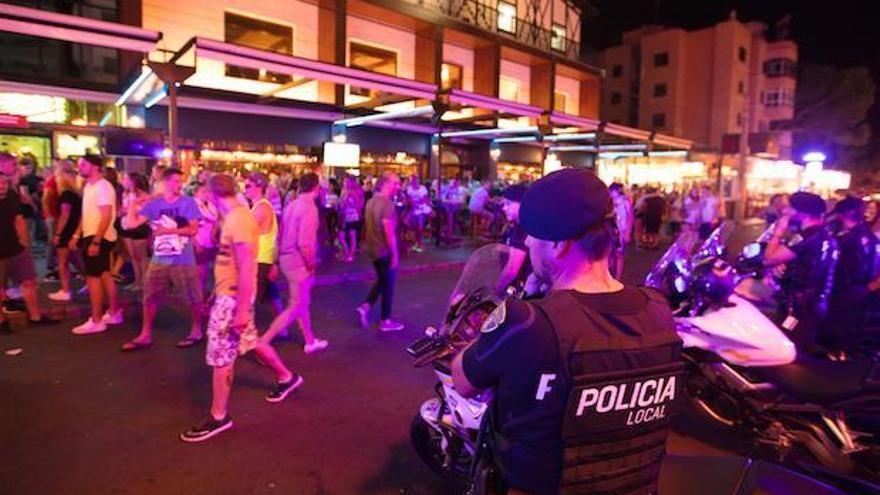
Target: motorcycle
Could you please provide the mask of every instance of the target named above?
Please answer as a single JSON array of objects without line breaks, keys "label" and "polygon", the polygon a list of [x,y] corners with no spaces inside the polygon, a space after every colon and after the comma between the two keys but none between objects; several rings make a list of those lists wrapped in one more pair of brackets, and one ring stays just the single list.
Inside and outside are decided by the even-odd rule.
[{"label": "motorcycle", "polygon": [[431,366],[438,380],[434,390],[435,396],[425,401],[411,422],[410,435],[413,446],[422,460],[440,476],[464,480],[468,478],[472,462],[478,451],[478,434],[481,422],[491,400],[491,393],[487,391],[474,398],[465,398],[456,391],[452,383],[451,360],[457,352],[479,336],[483,322],[502,301],[504,294],[496,294],[495,287],[510,257],[510,248],[500,244],[489,244],[475,251],[468,260],[450,297],[445,318],[439,329],[431,327],[426,330],[426,336],[408,347],[407,351],[414,359],[415,367]]},{"label": "motorcycle", "polygon": [[696,249],[697,237],[693,232],[683,232],[661,258],[646,278],[646,285],[664,293],[672,305],[687,367],[687,394],[695,410],[716,424],[746,433],[756,444],[770,446],[781,462],[797,451],[806,453],[824,468],[809,467],[814,474],[832,478],[838,483],[859,485],[862,479],[878,481],[876,439],[852,427],[849,417],[876,418],[880,410],[880,365],[869,359],[835,362],[798,355],[792,342],[780,328],[748,300],[734,291],[742,282],[763,276],[760,244],[749,244],[732,264],[726,261],[725,240],[732,230],[732,224],[724,224]]}]

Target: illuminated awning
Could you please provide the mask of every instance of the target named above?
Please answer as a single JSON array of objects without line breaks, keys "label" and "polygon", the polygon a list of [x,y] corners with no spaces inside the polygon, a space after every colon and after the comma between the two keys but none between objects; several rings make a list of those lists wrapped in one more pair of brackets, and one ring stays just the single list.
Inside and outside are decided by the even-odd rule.
[{"label": "illuminated awning", "polygon": [[161,33],[132,26],[71,15],[0,3],[0,30],[19,34],[97,46],[127,50],[143,53],[152,51],[161,37]]},{"label": "illuminated awning", "polygon": [[645,130],[607,122],[602,122],[596,119],[587,118],[554,111],[549,114],[551,124],[577,127],[581,130],[591,132],[601,128],[604,134],[639,141],[649,142],[656,145],[680,149],[690,149],[693,145],[692,141],[663,134],[655,133]]},{"label": "illuminated awning", "polygon": [[263,69],[275,72],[312,78],[318,80],[351,85],[422,99],[433,100],[438,89],[436,85],[323,62],[290,55],[280,54],[199,37],[196,37],[194,44],[197,57],[203,57],[234,65],[258,70]]}]

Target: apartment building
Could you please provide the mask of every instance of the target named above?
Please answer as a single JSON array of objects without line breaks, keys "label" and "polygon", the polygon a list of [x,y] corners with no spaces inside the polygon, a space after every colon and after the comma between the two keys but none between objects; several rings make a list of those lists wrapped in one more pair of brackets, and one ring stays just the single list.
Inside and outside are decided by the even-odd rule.
[{"label": "apartment building", "polygon": [[601,52],[601,63],[607,74],[602,94],[602,118],[610,121],[673,134],[693,141],[696,149],[716,151],[732,147],[730,136],[748,132],[751,153],[783,159],[791,158],[792,134],[776,130],[780,124],[793,118],[798,48],[792,41],[767,39],[767,25],[757,22],[741,23],[735,16],[714,26],[694,31],[654,26],[645,27],[624,33],[621,44]]}]

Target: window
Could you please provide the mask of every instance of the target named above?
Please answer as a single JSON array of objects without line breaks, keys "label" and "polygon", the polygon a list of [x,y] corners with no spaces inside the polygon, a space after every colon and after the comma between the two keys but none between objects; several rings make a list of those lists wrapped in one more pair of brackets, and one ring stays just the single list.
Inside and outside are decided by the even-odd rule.
[{"label": "window", "polygon": [[554,110],[560,112],[566,112],[567,104],[567,99],[568,95],[566,93],[558,91],[554,91]]},{"label": "window", "polygon": [[552,27],[551,44],[551,48],[558,51],[566,51],[567,33],[565,26],[558,24],[554,23]]},{"label": "window", "polygon": [[621,93],[617,92],[612,92],[611,95],[610,103],[613,105],[618,105],[621,103],[622,99]]},{"label": "window", "polygon": [[738,57],[741,62],[746,62],[747,60],[747,50],[746,48],[741,46],[738,50]]},{"label": "window", "polygon": [[770,78],[781,77],[787,77],[796,78],[797,64],[793,60],[785,58],[778,58],[766,61],[763,65],[763,71],[766,76]]},{"label": "window", "polygon": [[765,107],[793,107],[795,103],[794,98],[794,91],[784,88],[776,88],[764,92],[762,96],[762,100]]},{"label": "window", "polygon": [[612,69],[612,77],[617,78],[622,76],[623,71],[623,67],[620,65],[614,65]]},{"label": "window", "polygon": [[667,95],[667,85],[664,83],[658,83],[653,86],[653,96],[656,97],[663,97]]},{"label": "window", "polygon": [[520,88],[520,84],[517,80],[502,76],[499,80],[499,98],[508,101],[519,101]]},{"label": "window", "polygon": [[499,1],[497,5],[497,29],[504,32],[515,34],[517,27],[517,8],[515,4],[503,1]]},{"label": "window", "polygon": [[657,128],[664,128],[666,125],[666,117],[665,113],[658,113],[652,115],[652,127]]},{"label": "window", "polygon": [[[293,55],[293,31],[292,27],[227,12],[224,14],[225,36],[225,41],[230,43],[267,51],[288,55]],[[232,65],[226,65],[225,72],[226,76],[283,84],[293,80],[290,75],[268,71],[264,69],[245,68]]]},{"label": "window", "polygon": [[446,89],[453,88],[458,89],[462,89],[462,79],[463,69],[461,65],[457,64],[444,62],[441,67],[441,88]]},{"label": "window", "polygon": [[669,65],[669,56],[667,52],[663,52],[654,54],[654,67],[663,67]]},{"label": "window", "polygon": [[[349,64],[351,67],[387,75],[397,76],[397,52],[352,41],[350,44],[350,60]],[[368,97],[372,96],[371,89],[351,87],[351,94],[355,95]]]}]

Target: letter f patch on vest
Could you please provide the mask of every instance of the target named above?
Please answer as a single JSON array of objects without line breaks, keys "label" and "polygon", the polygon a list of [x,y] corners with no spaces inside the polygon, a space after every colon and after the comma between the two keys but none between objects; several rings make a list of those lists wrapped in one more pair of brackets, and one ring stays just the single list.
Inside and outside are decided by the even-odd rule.
[{"label": "letter f patch on vest", "polygon": [[504,301],[499,305],[497,306],[484,322],[481,328],[481,332],[487,334],[492,332],[495,330],[505,321],[507,312],[506,309],[506,301]]}]

